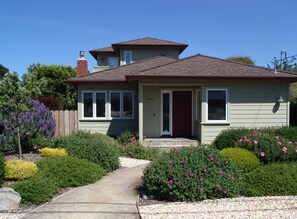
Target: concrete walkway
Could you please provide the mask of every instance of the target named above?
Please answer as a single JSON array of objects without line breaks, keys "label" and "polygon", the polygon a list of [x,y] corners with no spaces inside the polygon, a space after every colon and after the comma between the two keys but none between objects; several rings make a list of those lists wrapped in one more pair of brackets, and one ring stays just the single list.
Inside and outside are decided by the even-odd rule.
[{"label": "concrete walkway", "polygon": [[141,180],[142,172],[145,166],[144,164],[133,168],[121,168],[109,174],[99,181],[94,184],[76,188],[49,202],[35,209],[24,217],[28,219],[54,219],[63,218],[79,219],[112,218],[127,218],[131,219],[135,218],[139,218],[138,215],[136,205],[137,191],[134,189],[141,184]]}]

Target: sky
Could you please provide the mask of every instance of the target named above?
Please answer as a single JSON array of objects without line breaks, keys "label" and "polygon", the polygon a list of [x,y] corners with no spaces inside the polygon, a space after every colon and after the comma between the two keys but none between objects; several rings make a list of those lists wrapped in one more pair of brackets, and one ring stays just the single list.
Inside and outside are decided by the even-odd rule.
[{"label": "sky", "polygon": [[225,58],[238,55],[251,57],[257,65],[266,67],[272,60],[275,55],[279,59],[281,50],[285,49],[288,55],[297,55],[297,0],[124,0],[103,1],[99,0],[52,0],[48,1],[42,0],[0,0],[0,63],[6,67],[12,72],[16,71],[21,75],[27,72],[27,67],[33,63],[69,65],[75,68],[80,49],[86,51],[86,57],[89,63],[89,70],[96,65],[96,61],[87,51],[98,48],[109,46],[113,43],[121,42],[144,37],[151,37],[188,44],[188,48],[181,54],[181,58],[197,54],[201,54],[225,59]]}]

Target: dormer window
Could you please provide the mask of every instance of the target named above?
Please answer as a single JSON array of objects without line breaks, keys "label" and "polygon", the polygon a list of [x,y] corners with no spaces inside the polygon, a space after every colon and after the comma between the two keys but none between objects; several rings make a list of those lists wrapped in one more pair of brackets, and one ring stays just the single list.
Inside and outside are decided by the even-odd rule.
[{"label": "dormer window", "polygon": [[124,60],[125,64],[130,64],[132,61],[132,52],[130,51],[124,51]]}]

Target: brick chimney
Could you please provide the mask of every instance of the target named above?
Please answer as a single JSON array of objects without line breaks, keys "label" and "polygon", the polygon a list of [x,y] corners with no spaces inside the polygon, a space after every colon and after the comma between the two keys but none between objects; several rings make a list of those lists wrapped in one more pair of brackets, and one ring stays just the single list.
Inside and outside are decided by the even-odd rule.
[{"label": "brick chimney", "polygon": [[88,73],[88,63],[84,56],[85,52],[84,51],[80,51],[80,57],[77,61],[77,74],[78,78],[80,76],[87,75]]}]

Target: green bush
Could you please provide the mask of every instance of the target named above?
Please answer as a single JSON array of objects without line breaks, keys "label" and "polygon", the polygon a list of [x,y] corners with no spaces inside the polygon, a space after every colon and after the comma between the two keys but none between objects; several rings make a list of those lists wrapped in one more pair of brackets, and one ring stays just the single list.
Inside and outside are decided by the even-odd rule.
[{"label": "green bush", "polygon": [[39,161],[37,163],[39,170],[34,176],[27,180],[20,181],[12,185],[12,188],[21,195],[22,199],[22,203],[30,205],[35,204],[39,204],[47,201],[61,188],[68,187],[72,187],[84,185],[96,182],[98,180],[106,173],[104,169],[99,165],[93,163],[86,160],[83,160],[72,157],[67,156],[65,157],[49,157]]},{"label": "green bush", "polygon": [[17,160],[9,160],[5,162],[5,178],[8,179],[17,179],[15,180],[26,179],[32,177],[38,170],[37,165],[33,162],[29,161]]},{"label": "green bush", "polygon": [[41,160],[37,163],[38,167],[41,171],[44,176],[54,179],[59,187],[73,187],[77,186],[86,185],[97,181],[106,174],[106,171],[100,166],[94,163],[88,161],[67,156],[62,157],[52,156],[54,157],[49,157],[45,159]]},{"label": "green bush", "polygon": [[53,147],[54,143],[54,139],[50,138],[41,135],[37,135],[34,137],[30,137],[29,141],[28,139],[29,144],[29,148],[34,152],[39,152],[39,149],[41,149],[45,147]]},{"label": "green bush", "polygon": [[30,205],[35,204],[40,204],[45,202],[49,200],[58,190],[59,189],[54,179],[45,177],[41,174],[37,174],[28,180],[26,180],[20,181],[12,185],[12,187],[15,191],[19,193],[22,198],[21,201],[24,204]]},{"label": "green bush", "polygon": [[244,188],[242,194],[248,196],[293,196],[297,195],[297,163],[274,163],[272,164],[266,165],[256,169],[249,173],[245,174],[243,178],[243,182]]},{"label": "green bush", "polygon": [[228,147],[234,147],[237,141],[250,132],[249,129],[240,128],[236,129],[237,128],[230,128],[232,129],[223,130],[215,139],[212,144],[214,147],[220,150],[221,150]]},{"label": "green bush", "polygon": [[266,132],[266,133],[261,130],[251,130],[249,134],[240,139],[236,145],[238,147],[246,149],[253,152],[260,160],[260,161],[264,163],[281,162],[286,162],[297,161],[297,149],[294,143],[290,142],[283,137],[275,136],[273,132]]},{"label": "green bush", "polygon": [[138,133],[133,131],[132,131],[127,130],[123,132],[117,137],[117,141],[123,146],[127,146],[130,143],[136,143],[139,139]]},{"label": "green bush", "polygon": [[5,171],[4,172],[5,163],[5,159],[4,155],[0,152],[0,187],[1,185],[4,181],[4,177]]},{"label": "green bush", "polygon": [[240,192],[241,183],[240,180],[240,171],[231,161],[226,159],[217,151],[208,149],[204,149],[196,147],[189,147],[191,148],[176,149],[164,154],[149,165],[144,172],[144,186],[149,192],[157,198],[175,201],[197,201],[207,199],[229,197],[237,196]]},{"label": "green bush", "polygon": [[116,144],[112,145],[104,140],[96,134],[93,134],[85,132],[79,132],[68,136],[57,138],[55,141],[55,148],[65,148],[69,155],[72,156],[83,159],[86,159],[92,162],[99,164],[109,172],[118,168],[119,166],[119,150]]},{"label": "green bush", "polygon": [[260,164],[259,160],[254,154],[249,151],[245,149],[239,148],[226,148],[219,152],[226,158],[231,158],[235,165],[239,167],[239,168],[243,173],[252,171],[254,169],[260,166]]},{"label": "green bush", "polygon": [[278,129],[275,129],[275,135],[283,137],[289,140],[289,141],[296,142],[297,142],[297,127],[291,127],[285,126]]},{"label": "green bush", "polygon": [[155,148],[148,148],[144,147],[139,141],[135,142],[128,143],[124,150],[124,155],[132,158],[149,160],[153,160],[157,158],[161,155],[161,151]]}]

